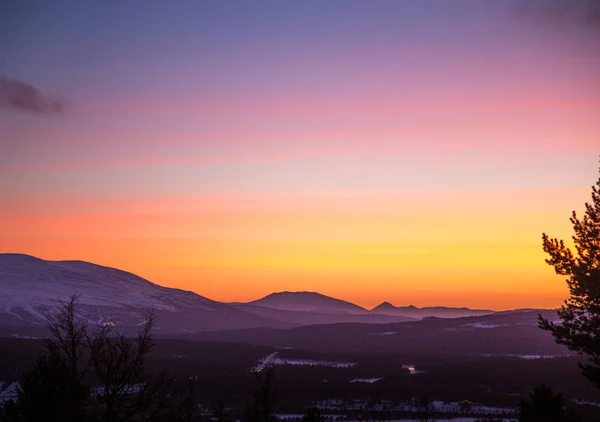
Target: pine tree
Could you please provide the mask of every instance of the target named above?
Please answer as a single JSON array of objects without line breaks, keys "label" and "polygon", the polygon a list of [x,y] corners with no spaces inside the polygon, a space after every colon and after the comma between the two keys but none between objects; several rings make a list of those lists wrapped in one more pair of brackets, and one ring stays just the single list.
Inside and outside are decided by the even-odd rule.
[{"label": "pine tree", "polygon": [[559,393],[555,393],[552,389],[544,385],[539,385],[533,389],[529,396],[529,400],[521,399],[519,406],[519,422],[563,422],[565,415],[565,405],[563,396]]},{"label": "pine tree", "polygon": [[561,323],[555,323],[539,316],[540,328],[550,331],[557,343],[566,345],[570,349],[588,357],[588,363],[580,365],[585,376],[592,382],[595,387],[600,389],[600,179],[592,189],[592,203],[585,203],[585,214],[581,220],[574,211],[570,220],[574,229],[573,239],[576,251],[576,255],[562,241],[543,233],[543,249],[551,257],[545,261],[554,268],[557,274],[568,277],[566,281],[571,295],[557,312]]}]

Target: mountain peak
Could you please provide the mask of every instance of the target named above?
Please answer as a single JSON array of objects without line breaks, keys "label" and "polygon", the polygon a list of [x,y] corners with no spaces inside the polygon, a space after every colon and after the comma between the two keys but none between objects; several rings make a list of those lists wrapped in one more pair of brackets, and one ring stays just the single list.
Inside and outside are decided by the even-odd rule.
[{"label": "mountain peak", "polygon": [[250,304],[275,309],[293,311],[304,311],[311,312],[313,311],[327,313],[362,313],[367,312],[364,308],[349,302],[324,295],[320,293],[307,291],[283,291],[270,294],[260,299],[248,303]]},{"label": "mountain peak", "polygon": [[385,301],[383,302],[371,310],[393,309],[397,308],[389,302]]}]

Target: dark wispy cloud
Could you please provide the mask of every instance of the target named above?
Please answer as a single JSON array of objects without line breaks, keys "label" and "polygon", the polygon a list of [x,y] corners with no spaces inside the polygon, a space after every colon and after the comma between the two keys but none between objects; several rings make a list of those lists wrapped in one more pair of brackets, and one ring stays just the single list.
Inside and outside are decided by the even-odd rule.
[{"label": "dark wispy cloud", "polygon": [[520,0],[517,5],[516,11],[519,16],[536,23],[549,24],[559,26],[585,26],[600,29],[600,0]]},{"label": "dark wispy cloud", "polygon": [[45,95],[36,87],[24,82],[4,77],[0,77],[0,110],[9,110],[23,112],[50,114],[58,114],[63,113],[66,104],[61,100],[53,99]]}]

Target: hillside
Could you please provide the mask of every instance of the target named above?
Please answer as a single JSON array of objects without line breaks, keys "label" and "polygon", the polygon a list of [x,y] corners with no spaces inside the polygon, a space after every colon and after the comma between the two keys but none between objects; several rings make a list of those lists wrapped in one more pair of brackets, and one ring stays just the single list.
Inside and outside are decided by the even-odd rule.
[{"label": "hillside", "polygon": [[242,311],[232,306],[211,300],[192,292],[159,286],[131,273],[82,261],[47,261],[31,256],[19,254],[0,254],[0,326],[5,332],[10,326],[22,330],[26,328],[39,328],[45,326],[46,316],[57,312],[61,301],[67,300],[72,294],[77,294],[83,316],[91,325],[112,322],[124,329],[135,329],[150,309],[154,310],[156,317],[156,329],[158,334],[178,334],[198,331],[258,327],[287,327],[289,324]]}]

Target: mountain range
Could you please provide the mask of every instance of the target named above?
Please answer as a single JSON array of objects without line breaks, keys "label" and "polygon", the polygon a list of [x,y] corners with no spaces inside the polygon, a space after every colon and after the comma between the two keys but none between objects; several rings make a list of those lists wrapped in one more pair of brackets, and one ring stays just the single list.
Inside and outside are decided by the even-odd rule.
[{"label": "mountain range", "polygon": [[371,312],[380,314],[391,315],[399,315],[416,319],[429,317],[446,318],[458,318],[472,316],[488,315],[495,312],[491,310],[477,309],[471,309],[463,307],[459,308],[453,308],[440,306],[434,307],[427,307],[419,308],[412,305],[400,307],[396,307],[388,302],[383,302],[383,303],[372,309]]},{"label": "mountain range", "polygon": [[225,303],[212,300],[189,291],[160,286],[131,273],[82,261],[49,261],[23,254],[0,254],[0,334],[18,334],[44,331],[47,316],[58,311],[61,300],[66,300],[73,294],[77,294],[82,316],[90,324],[114,323],[125,331],[137,329],[150,308],[155,312],[157,334],[172,336],[208,331],[257,328],[290,328],[300,326],[321,324],[352,323],[386,324],[412,321],[427,317],[450,318],[490,314],[495,311],[439,307],[425,308],[409,307],[397,307],[385,302],[370,311],[352,303],[313,292],[286,292],[274,293],[249,303]]}]

